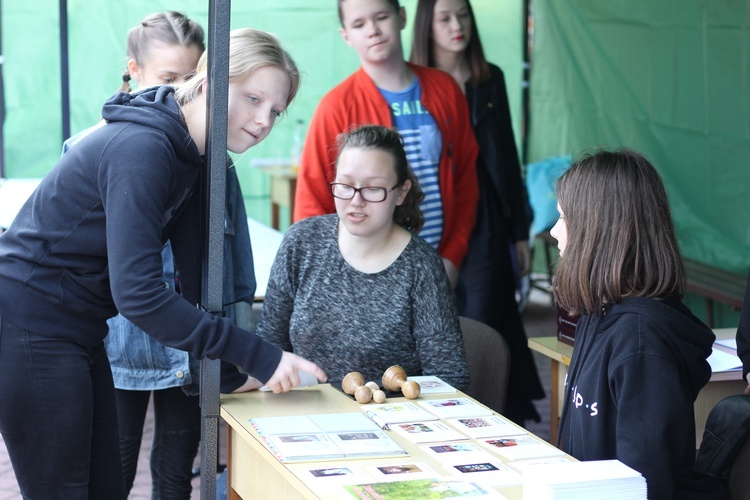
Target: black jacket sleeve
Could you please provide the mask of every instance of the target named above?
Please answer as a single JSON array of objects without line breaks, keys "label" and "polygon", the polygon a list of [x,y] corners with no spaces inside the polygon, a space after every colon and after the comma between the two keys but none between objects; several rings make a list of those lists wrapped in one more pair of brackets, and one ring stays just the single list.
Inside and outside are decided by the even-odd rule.
[{"label": "black jacket sleeve", "polygon": [[750,274],[749,272],[747,283],[738,329],[736,334],[737,348],[737,353],[743,364],[743,378],[747,379],[747,375],[750,370]]}]

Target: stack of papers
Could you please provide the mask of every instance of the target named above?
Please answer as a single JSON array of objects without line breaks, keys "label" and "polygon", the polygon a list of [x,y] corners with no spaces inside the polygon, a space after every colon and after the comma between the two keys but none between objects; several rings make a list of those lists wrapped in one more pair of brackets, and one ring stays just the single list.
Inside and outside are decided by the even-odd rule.
[{"label": "stack of papers", "polygon": [[615,499],[622,500],[647,498],[647,488],[645,479],[641,474],[617,460],[596,461],[541,464],[527,467],[523,472],[524,499],[543,500],[551,499],[558,500]]}]

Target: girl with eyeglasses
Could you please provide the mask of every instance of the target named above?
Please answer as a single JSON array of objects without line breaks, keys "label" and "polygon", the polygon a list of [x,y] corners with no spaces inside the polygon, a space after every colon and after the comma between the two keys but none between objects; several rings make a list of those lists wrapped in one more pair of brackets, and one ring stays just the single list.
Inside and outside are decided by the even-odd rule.
[{"label": "girl with eyeglasses", "polygon": [[285,235],[271,271],[262,317],[257,330],[258,335],[283,348],[288,349],[314,362],[326,371],[331,382],[338,384],[349,371],[361,371],[367,380],[380,380],[384,371],[393,364],[400,364],[409,375],[436,375],[459,389],[467,388],[469,377],[454,295],[440,257],[434,249],[416,234],[424,221],[419,206],[423,194],[407,163],[401,137],[395,129],[367,124],[339,137],[335,180],[329,187],[337,213],[308,218],[294,224]]}]

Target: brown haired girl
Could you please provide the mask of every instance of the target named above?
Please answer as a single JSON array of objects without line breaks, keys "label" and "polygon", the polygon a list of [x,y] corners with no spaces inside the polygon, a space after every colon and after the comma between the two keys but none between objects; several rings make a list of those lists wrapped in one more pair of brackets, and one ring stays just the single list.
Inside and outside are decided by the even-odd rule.
[{"label": "brown haired girl", "polygon": [[714,335],[681,301],[685,286],[684,272],[665,189],[655,169],[643,156],[632,150],[597,151],[581,158],[557,181],[560,218],[552,230],[561,254],[555,277],[554,294],[560,306],[570,313],[582,315],[577,325],[575,345],[568,373],[558,443],[562,449],[580,460],[618,459],[641,473],[647,480],[649,498],[695,498],[684,495],[699,488],[692,476],[695,452],[695,428],[693,404],[700,389],[708,382],[712,371],[706,360],[711,353]]},{"label": "brown haired girl", "polygon": [[335,178],[329,187],[336,209],[336,214],[316,216],[295,223],[286,233],[272,268],[258,335],[283,348],[290,349],[322,366],[332,382],[339,383],[348,372],[361,371],[367,380],[379,380],[386,369],[395,364],[401,365],[409,375],[436,375],[458,388],[465,388],[470,382],[453,292],[439,256],[429,244],[415,235],[423,221],[419,206],[422,193],[408,166],[401,137],[397,130],[380,126],[366,125],[340,136]]}]

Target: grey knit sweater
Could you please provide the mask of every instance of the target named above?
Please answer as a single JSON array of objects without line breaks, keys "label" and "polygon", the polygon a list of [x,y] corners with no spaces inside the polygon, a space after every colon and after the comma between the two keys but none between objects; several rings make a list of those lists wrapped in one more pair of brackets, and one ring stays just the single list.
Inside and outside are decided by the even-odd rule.
[{"label": "grey knit sweater", "polygon": [[408,375],[436,375],[459,389],[465,389],[470,382],[454,295],[440,258],[433,248],[417,236],[413,237],[399,257],[386,270],[371,274],[356,271],[342,258],[337,241],[338,216],[332,214],[302,220],[293,225],[286,233],[272,268],[261,320],[256,333],[286,350],[290,350],[316,363],[327,372],[330,382],[338,384],[349,371],[363,372],[365,379],[380,382],[383,372],[391,365],[400,364]]}]

